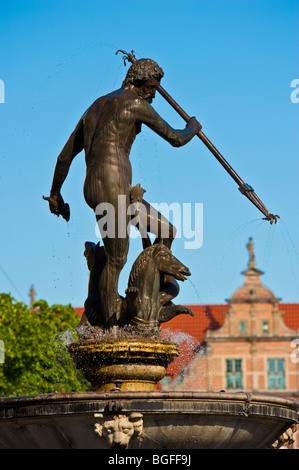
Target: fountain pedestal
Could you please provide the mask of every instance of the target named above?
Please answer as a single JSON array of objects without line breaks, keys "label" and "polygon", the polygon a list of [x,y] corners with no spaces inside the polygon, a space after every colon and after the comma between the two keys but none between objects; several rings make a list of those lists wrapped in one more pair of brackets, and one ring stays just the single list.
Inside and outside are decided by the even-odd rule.
[{"label": "fountain pedestal", "polygon": [[86,340],[69,345],[69,351],[78,369],[82,370],[85,377],[91,384],[94,391],[110,391],[114,390],[127,391],[154,391],[158,382],[165,376],[167,367],[179,353],[177,345],[171,342],[130,340],[118,341],[108,341],[98,342],[94,340]]}]

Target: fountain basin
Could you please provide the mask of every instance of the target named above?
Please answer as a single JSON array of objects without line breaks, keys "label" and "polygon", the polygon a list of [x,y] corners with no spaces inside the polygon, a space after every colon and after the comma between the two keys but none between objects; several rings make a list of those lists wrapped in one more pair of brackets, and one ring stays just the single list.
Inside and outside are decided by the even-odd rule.
[{"label": "fountain basin", "polygon": [[298,422],[299,404],[291,400],[258,394],[218,392],[131,392],[114,392],[57,393],[25,397],[0,398],[0,449],[61,449],[65,448],[80,449],[94,448],[99,449],[123,448],[132,449],[261,449],[271,447],[281,434]]},{"label": "fountain basin", "polygon": [[93,390],[100,391],[111,391],[117,389],[123,391],[154,391],[158,382],[165,376],[167,367],[172,362],[174,357],[179,355],[179,348],[174,343],[158,341],[142,341],[132,340],[104,341],[86,340],[70,344],[68,347],[69,352],[77,368],[81,370],[87,380],[91,383]]}]

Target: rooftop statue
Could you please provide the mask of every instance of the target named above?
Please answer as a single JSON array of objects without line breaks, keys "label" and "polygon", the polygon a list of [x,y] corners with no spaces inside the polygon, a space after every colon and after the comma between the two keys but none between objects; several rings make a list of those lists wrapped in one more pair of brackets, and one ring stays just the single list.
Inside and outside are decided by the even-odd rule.
[{"label": "rooftop statue", "polygon": [[246,246],[248,250],[249,254],[249,260],[248,267],[251,268],[255,268],[255,254],[253,242],[253,238],[251,237],[250,237],[248,242]]}]

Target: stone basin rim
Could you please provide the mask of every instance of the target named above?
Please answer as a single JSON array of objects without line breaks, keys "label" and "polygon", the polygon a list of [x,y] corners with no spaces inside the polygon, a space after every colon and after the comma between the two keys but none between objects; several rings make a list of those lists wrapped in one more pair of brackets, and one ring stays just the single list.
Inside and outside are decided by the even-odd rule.
[{"label": "stone basin rim", "polygon": [[127,341],[126,340],[120,341],[97,341],[91,340],[89,341],[79,341],[75,343],[71,343],[68,347],[71,354],[78,355],[98,354],[113,355],[120,355],[124,353],[135,355],[135,353],[146,354],[150,353],[159,355],[174,356],[179,356],[179,348],[175,343],[158,341],[145,341],[139,342],[135,340]]},{"label": "stone basin rim", "polygon": [[244,391],[240,392],[221,392],[181,391],[117,391],[103,392],[89,391],[87,392],[65,392],[49,393],[36,395],[5,397],[0,397],[0,410],[6,408],[43,404],[85,401],[134,400],[143,400],[170,401],[174,400],[201,401],[215,401],[224,402],[228,401],[257,403],[268,405],[291,407],[299,416],[299,403],[293,399],[279,397],[266,394],[258,394]]},{"label": "stone basin rim", "polygon": [[[20,448],[20,441],[22,448],[109,448],[108,444],[95,430],[104,425],[101,420],[110,422],[111,419],[130,420],[132,415],[141,419],[143,428],[141,442],[132,441],[132,449],[143,448],[175,449],[206,448],[220,449],[233,448],[268,448],[278,440],[283,433],[298,423],[299,403],[290,399],[246,392],[159,391],[66,392],[24,396],[6,397],[0,398],[0,448]],[[182,436],[186,430],[186,425],[189,431],[183,444]],[[207,436],[202,434],[206,428]]]}]

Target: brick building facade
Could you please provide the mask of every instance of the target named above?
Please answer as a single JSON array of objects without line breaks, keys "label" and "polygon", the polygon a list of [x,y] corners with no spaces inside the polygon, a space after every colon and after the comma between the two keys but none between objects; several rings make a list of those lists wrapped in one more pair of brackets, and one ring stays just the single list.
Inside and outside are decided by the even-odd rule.
[{"label": "brick building facade", "polygon": [[[252,239],[249,239],[247,246],[249,253],[249,261],[247,269],[242,272],[244,282],[223,305],[189,306],[195,313],[194,318],[179,317],[167,323],[164,327],[176,331],[184,331],[198,341],[189,357],[176,359],[168,369],[168,374],[161,384],[161,390],[181,390],[246,391],[256,393],[262,393],[299,400],[299,304],[282,304],[270,289],[263,285],[261,278],[264,272],[257,270]],[[188,347],[188,340],[182,342],[181,354],[184,355]],[[297,431],[295,447],[299,448],[299,436]]]}]

